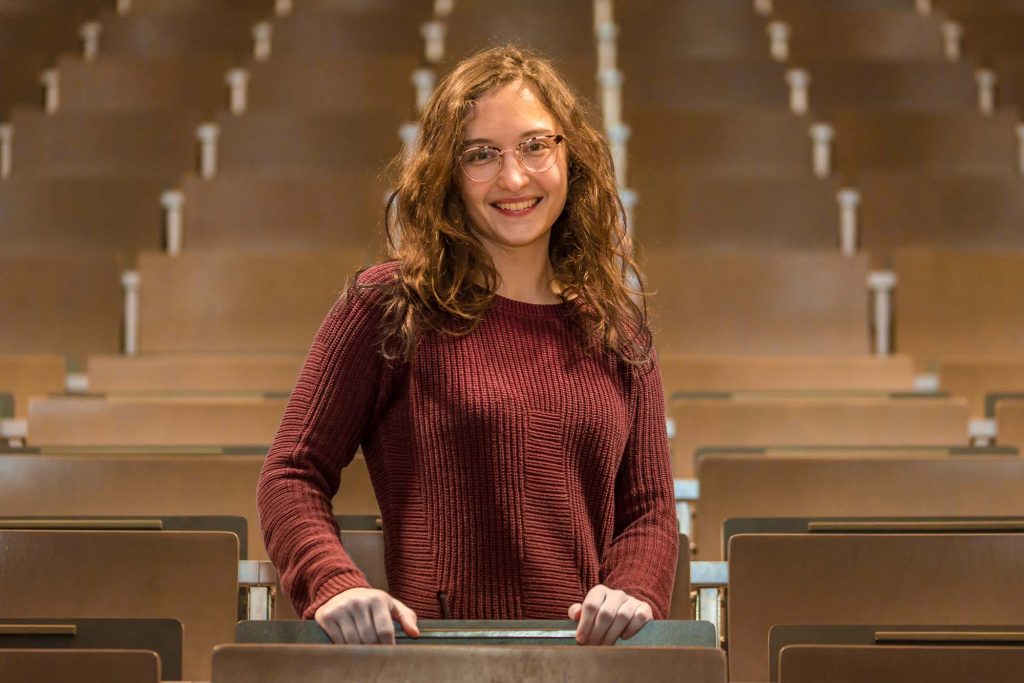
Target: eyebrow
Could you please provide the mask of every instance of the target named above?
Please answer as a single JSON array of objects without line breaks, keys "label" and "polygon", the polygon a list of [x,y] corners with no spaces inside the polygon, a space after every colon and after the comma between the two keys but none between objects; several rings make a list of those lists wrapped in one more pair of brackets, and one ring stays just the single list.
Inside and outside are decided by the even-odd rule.
[{"label": "eyebrow", "polygon": [[[463,141],[463,146],[467,147],[479,145],[491,145],[495,144],[492,139],[484,138],[476,138]],[[544,128],[539,129],[535,129],[524,132],[519,136],[523,139],[527,139],[531,137],[543,134],[556,134],[552,130]]]}]

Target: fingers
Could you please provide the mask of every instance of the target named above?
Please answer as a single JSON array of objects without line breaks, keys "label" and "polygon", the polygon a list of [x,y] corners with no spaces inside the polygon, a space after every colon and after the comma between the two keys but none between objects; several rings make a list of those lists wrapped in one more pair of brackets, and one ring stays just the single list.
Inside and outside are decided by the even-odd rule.
[{"label": "fingers", "polygon": [[419,637],[420,633],[418,628],[417,619],[415,612],[399,601],[391,598],[391,609],[389,617],[389,624],[392,618],[399,623],[405,633],[409,636],[415,638]]},{"label": "fingers", "polygon": [[397,619],[406,633],[414,637],[419,635],[415,613],[403,604],[382,591],[356,587],[333,597],[316,610],[314,618],[333,642],[347,644],[395,644],[395,629],[392,617]]},{"label": "fingers", "polygon": [[582,604],[577,603],[569,607],[569,619],[579,620],[576,639],[579,645],[613,645],[620,638],[631,638],[647,623],[653,619],[653,611],[647,603],[632,597],[622,591],[599,585],[591,589]]},{"label": "fingers", "polygon": [[640,602],[639,606],[633,616],[626,628],[622,633],[621,638],[626,639],[630,639],[643,628],[644,625],[653,620],[653,612],[650,606],[646,603]]}]

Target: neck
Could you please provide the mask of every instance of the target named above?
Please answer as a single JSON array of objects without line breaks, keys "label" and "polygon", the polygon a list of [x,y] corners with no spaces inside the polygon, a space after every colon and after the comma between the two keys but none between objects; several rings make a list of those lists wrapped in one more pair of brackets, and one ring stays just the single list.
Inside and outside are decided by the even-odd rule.
[{"label": "neck", "polygon": [[542,253],[529,255],[512,253],[503,250],[491,254],[499,279],[497,294],[507,298],[526,303],[547,304],[560,303],[561,299],[553,290],[553,271],[545,249]]}]

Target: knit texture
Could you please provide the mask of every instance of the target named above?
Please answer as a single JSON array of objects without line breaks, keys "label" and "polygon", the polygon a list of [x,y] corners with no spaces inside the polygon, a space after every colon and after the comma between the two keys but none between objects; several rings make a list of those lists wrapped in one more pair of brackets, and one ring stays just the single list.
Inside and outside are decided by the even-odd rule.
[{"label": "knit texture", "polygon": [[[678,536],[659,372],[634,368],[605,354],[586,355],[566,312],[573,304],[535,305],[498,297],[476,330],[459,339],[436,332],[424,335],[411,362],[387,362],[380,355],[381,291],[354,287],[332,308],[317,334],[265,463],[257,494],[265,543],[297,612],[308,619],[333,594],[369,584],[341,546],[331,504],[344,468],[362,447],[384,524],[388,591],[424,618],[440,618],[439,592],[444,591],[452,619],[565,619],[568,607],[599,582],[650,603],[657,619],[667,617],[675,570]],[[386,282],[396,275],[396,262],[377,265],[360,275],[360,283]]]}]

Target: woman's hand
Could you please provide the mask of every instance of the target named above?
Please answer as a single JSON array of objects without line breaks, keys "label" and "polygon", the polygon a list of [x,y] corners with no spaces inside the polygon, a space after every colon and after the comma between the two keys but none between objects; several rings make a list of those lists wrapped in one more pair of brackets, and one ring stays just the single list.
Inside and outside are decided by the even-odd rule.
[{"label": "woman's hand", "polygon": [[398,621],[405,633],[414,638],[419,636],[416,613],[384,591],[362,587],[349,589],[334,596],[316,610],[313,618],[335,643],[352,644],[395,644],[395,632],[393,621]]},{"label": "woman's hand", "polygon": [[618,638],[629,639],[634,635],[647,623],[653,619],[653,613],[649,604],[632,597],[620,590],[611,589],[599,583],[589,591],[583,602],[571,605],[568,610],[568,615],[571,620],[579,622],[576,634],[577,643],[581,645],[613,645]]}]

